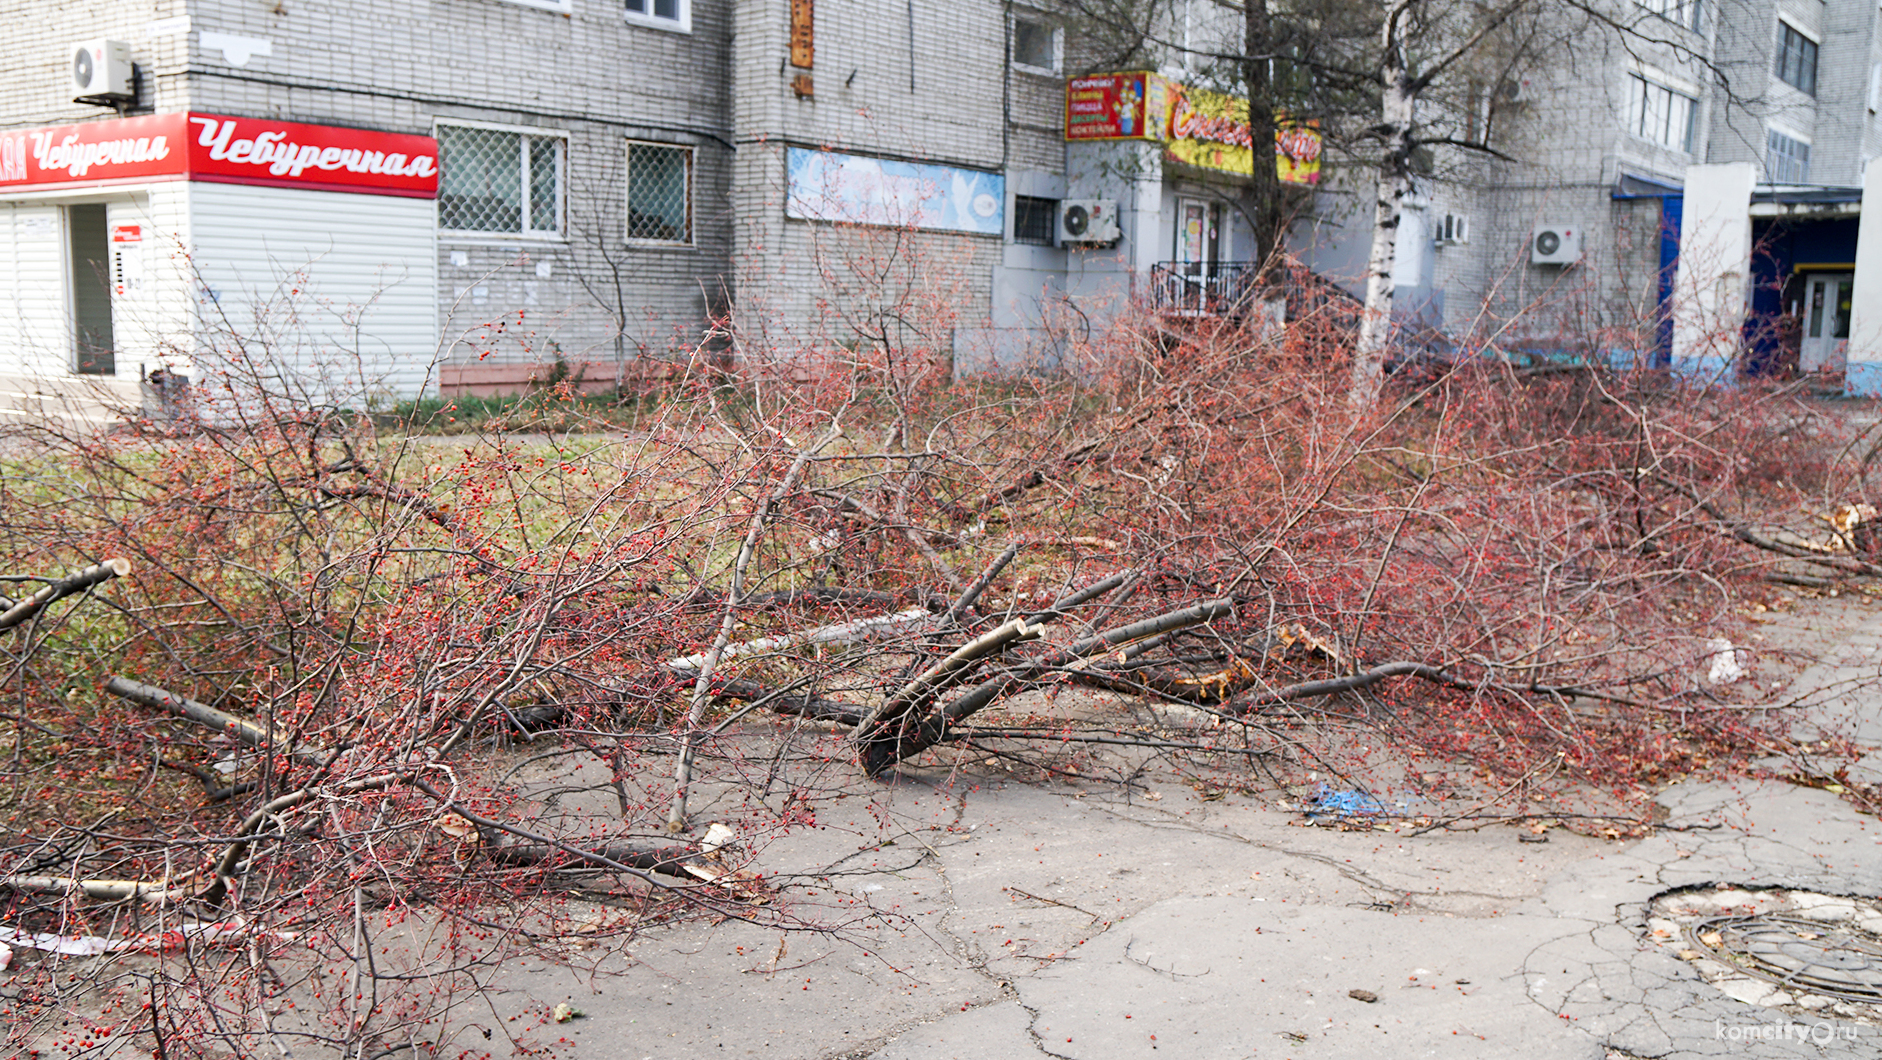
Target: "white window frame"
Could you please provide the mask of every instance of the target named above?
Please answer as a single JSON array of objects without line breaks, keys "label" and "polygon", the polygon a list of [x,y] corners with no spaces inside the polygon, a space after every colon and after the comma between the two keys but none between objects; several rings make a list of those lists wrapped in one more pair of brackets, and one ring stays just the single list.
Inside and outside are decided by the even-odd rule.
[{"label": "white window frame", "polygon": [[[696,172],[697,148],[693,145],[629,138],[622,143],[624,171],[622,231],[626,245],[645,247],[692,248],[697,246]],[[686,159],[685,181],[686,239],[677,241],[626,235],[632,200],[632,149],[635,145],[682,151]]]},{"label": "white window frame", "polygon": [[1674,24],[1696,32],[1700,31],[1703,25],[1703,0],[1634,0],[1636,5]]},{"label": "white window frame", "polygon": [[570,15],[573,11],[573,0],[498,0],[498,2]]},{"label": "white window frame", "polygon": [[[1699,102],[1696,91],[1688,89],[1676,79],[1637,66],[1630,74],[1628,124],[1628,131],[1631,136],[1664,149],[1692,154],[1697,133]],[[1642,132],[1646,99],[1643,92],[1657,90],[1667,95],[1669,108],[1673,98],[1684,100],[1688,106],[1684,142],[1675,144]]]},{"label": "white window frame", "polygon": [[523,152],[528,137],[551,138],[560,141],[556,187],[556,230],[549,231],[526,228],[519,232],[507,232],[438,228],[439,239],[455,242],[479,242],[488,241],[511,242],[567,242],[567,219],[569,135],[566,130],[452,119],[438,119],[433,122],[432,135],[437,138],[440,129],[448,127],[481,129],[516,134],[519,138],[519,169],[525,201],[520,212],[525,221],[531,214],[531,204],[527,199],[529,188],[527,157]]},{"label": "white window frame", "polygon": [[[1789,128],[1772,123],[1766,125],[1767,133],[1764,163],[1762,167],[1764,179],[1773,183],[1780,183],[1772,172],[1771,159],[1772,155],[1770,139],[1773,134],[1789,140],[1805,148],[1807,152],[1814,154],[1814,146],[1811,138]],[[1806,171],[1802,180],[1786,180],[1781,183],[1809,184],[1809,169],[1814,165],[1814,159],[1807,157],[1802,161]]]},{"label": "white window frame", "polygon": [[1023,21],[1045,28],[1051,34],[1052,50],[1052,64],[1050,68],[1044,68],[1021,62],[1015,49],[1011,61],[1012,69],[1042,76],[1060,76],[1063,69],[1064,29],[1043,12],[1023,7],[1014,7],[1008,22],[1008,40],[1010,49],[1016,41],[1018,24]]},{"label": "white window frame", "polygon": [[[1771,78],[1814,99],[1820,97],[1822,73],[1822,39],[1820,35],[1794,22],[1780,12],[1777,23]],[[1806,90],[1784,79],[1779,73],[1777,60],[1781,59],[1784,44],[1783,31],[1787,28],[1815,46],[1816,51],[1811,67],[1811,89]]]},{"label": "white window frame", "polygon": [[631,25],[684,34],[691,34],[692,0],[675,0],[678,17],[671,19],[663,18],[652,14],[656,0],[640,0],[647,12],[637,12],[627,9],[624,0],[613,0],[622,4],[622,10],[625,21]]}]

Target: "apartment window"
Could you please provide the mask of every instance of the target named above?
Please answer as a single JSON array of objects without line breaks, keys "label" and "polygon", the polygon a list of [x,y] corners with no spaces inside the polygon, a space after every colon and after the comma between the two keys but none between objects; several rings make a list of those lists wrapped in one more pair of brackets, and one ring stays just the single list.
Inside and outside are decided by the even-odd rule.
[{"label": "apartment window", "polygon": [[1692,147],[1695,106],[1696,101],[1691,97],[1643,77],[1636,75],[1631,78],[1632,88],[1630,131],[1635,135],[1663,146],[1689,152]]},{"label": "apartment window", "polygon": [[1012,21],[1011,45],[1013,66],[1031,72],[1055,75],[1061,71],[1062,34],[1058,28],[1040,19],[1016,13]]},{"label": "apartment window", "polygon": [[1015,199],[1013,243],[1051,246],[1055,244],[1057,214],[1060,203],[1055,199],[1018,195]]},{"label": "apartment window", "polygon": [[1768,131],[1766,172],[1768,179],[1774,183],[1809,183],[1810,144],[1799,139],[1773,129]]},{"label": "apartment window", "polygon": [[691,0],[624,0],[625,19],[630,23],[680,32],[690,32]]},{"label": "apartment window", "polygon": [[1697,31],[1703,27],[1702,18],[1703,6],[1700,0],[1635,0],[1636,5],[1646,9],[1680,26]]},{"label": "apartment window", "polygon": [[1779,79],[1812,96],[1816,94],[1818,44],[1789,24],[1780,20],[1776,75]]},{"label": "apartment window", "polygon": [[559,135],[479,126],[439,125],[436,131],[440,149],[439,226],[443,231],[526,236],[558,236],[562,230],[564,138]]},{"label": "apartment window", "polygon": [[692,148],[664,144],[629,142],[627,146],[627,214],[626,237],[629,241],[683,245],[693,244],[691,184],[693,156]]}]

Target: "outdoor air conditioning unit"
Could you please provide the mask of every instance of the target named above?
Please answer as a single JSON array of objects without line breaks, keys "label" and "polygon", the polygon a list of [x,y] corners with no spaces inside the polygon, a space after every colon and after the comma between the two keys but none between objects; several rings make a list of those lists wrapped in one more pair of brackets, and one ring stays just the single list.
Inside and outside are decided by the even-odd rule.
[{"label": "outdoor air conditioning unit", "polygon": [[1501,104],[1528,104],[1535,99],[1536,89],[1530,78],[1518,75],[1513,75],[1503,79],[1498,83],[1496,91],[1496,103]]},{"label": "outdoor air conditioning unit", "polygon": [[1542,224],[1535,227],[1530,248],[1532,264],[1567,265],[1578,263],[1581,258],[1582,234],[1580,228],[1556,224]]},{"label": "outdoor air conditioning unit", "polygon": [[1069,200],[1062,201],[1058,215],[1057,238],[1058,244],[1113,243],[1121,238],[1116,200]]},{"label": "outdoor air conditioning unit", "polygon": [[78,43],[72,46],[69,56],[69,71],[76,102],[109,103],[135,99],[134,71],[130,45],[124,42],[100,38]]},{"label": "outdoor air conditioning unit", "polygon": [[1446,213],[1437,225],[1436,242],[1442,245],[1460,245],[1469,243],[1469,219],[1467,215]]}]

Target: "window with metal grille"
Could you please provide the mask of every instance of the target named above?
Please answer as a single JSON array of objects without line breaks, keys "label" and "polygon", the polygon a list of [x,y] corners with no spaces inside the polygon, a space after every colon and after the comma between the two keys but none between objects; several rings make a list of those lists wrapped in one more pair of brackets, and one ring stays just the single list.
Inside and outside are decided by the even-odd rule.
[{"label": "window with metal grille", "polygon": [[440,230],[527,236],[557,236],[561,228],[564,141],[561,137],[474,126],[441,125],[437,128],[440,156],[438,212]]},{"label": "window with metal grille", "polygon": [[1022,195],[1015,197],[1013,243],[1051,246],[1055,244],[1057,212],[1060,200]]},{"label": "window with metal grille", "polygon": [[624,0],[624,12],[627,22],[681,32],[690,32],[691,0]]},{"label": "window with metal grille", "polygon": [[1776,65],[1776,77],[1811,96],[1816,95],[1818,44],[1787,23],[1779,21],[1779,44]]},{"label": "window with metal grille", "polygon": [[629,240],[675,244],[693,243],[691,189],[693,150],[688,147],[630,141],[627,146],[627,215],[626,236]]},{"label": "window with metal grille", "polygon": [[1012,61],[1015,66],[1032,72],[1058,74],[1060,67],[1060,36],[1057,28],[1043,21],[1015,14],[1012,23]]},{"label": "window with metal grille", "polygon": [[1774,183],[1809,183],[1810,144],[1773,129],[1768,131],[1766,168],[1768,179]]},{"label": "window with metal grille", "polygon": [[1696,101],[1692,97],[1635,74],[1632,79],[1630,131],[1642,138],[1682,151],[1691,151]]}]

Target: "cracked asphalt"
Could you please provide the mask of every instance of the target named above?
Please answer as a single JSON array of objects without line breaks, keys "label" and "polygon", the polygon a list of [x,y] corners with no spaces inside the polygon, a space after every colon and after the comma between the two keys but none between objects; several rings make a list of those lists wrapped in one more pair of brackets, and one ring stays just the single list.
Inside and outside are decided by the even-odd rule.
[{"label": "cracked asphalt", "polygon": [[[634,1060],[709,1057],[935,1060],[1049,1056],[1075,1058],[1511,1058],[1875,1057],[1882,1054],[1882,1027],[1825,1010],[1798,1014],[1746,1002],[1709,983],[1648,927],[1650,901],[1671,889],[1719,884],[1807,889],[1845,895],[1882,895],[1882,825],[1825,791],[1773,782],[1679,784],[1659,794],[1668,827],[1634,843],[1605,842],[1554,829],[1544,844],[1509,826],[1419,835],[1312,828],[1268,799],[1205,799],[1178,784],[1128,792],[1110,786],[1039,785],[941,769],[906,771],[897,781],[818,804],[818,824],[764,848],[763,871],[812,875],[805,914],[843,927],[842,937],[695,923],[648,934],[596,965],[618,974],[587,975],[545,965],[523,969],[510,985],[530,1005],[571,1001],[587,1015],[562,1027],[578,1057]],[[1826,689],[1875,680],[1882,651],[1882,618],[1867,617],[1803,681]],[[1822,712],[1872,742],[1882,742],[1882,693],[1857,691],[1832,698]]]}]

